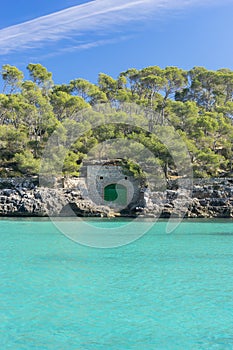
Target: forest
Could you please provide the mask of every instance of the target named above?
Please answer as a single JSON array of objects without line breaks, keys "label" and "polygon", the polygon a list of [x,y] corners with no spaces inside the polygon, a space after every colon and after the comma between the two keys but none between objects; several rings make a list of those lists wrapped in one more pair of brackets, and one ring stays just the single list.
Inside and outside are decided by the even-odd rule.
[{"label": "forest", "polygon": [[[82,78],[76,78],[68,83],[59,85],[54,83],[52,75],[43,65],[30,63],[27,67],[27,80],[17,67],[7,64],[2,66],[1,74],[3,87],[0,96],[0,176],[4,177],[37,175],[40,171],[40,165],[44,150],[51,135],[58,130],[63,134],[63,142],[66,142],[67,135],[66,130],[75,126],[81,128],[86,118],[77,118],[82,111],[91,110],[92,106],[110,104],[114,107],[124,103],[133,103],[144,108],[157,117],[148,119],[149,131],[156,127],[171,124],[187,146],[190,156],[195,177],[232,177],[232,171],[233,149],[232,145],[233,129],[233,71],[225,68],[214,71],[201,67],[195,67],[188,71],[175,67],[161,68],[157,66],[152,66],[141,69],[132,68],[120,73],[116,79],[104,73],[100,73],[96,85]],[[119,117],[119,124],[105,124],[89,130],[75,141],[71,146],[65,157],[63,164],[63,175],[78,176],[80,167],[88,152],[96,145],[106,140],[119,138],[124,139],[133,139],[149,148],[156,157],[166,176],[175,173],[175,166],[169,151],[154,134],[138,128],[126,127]]]}]

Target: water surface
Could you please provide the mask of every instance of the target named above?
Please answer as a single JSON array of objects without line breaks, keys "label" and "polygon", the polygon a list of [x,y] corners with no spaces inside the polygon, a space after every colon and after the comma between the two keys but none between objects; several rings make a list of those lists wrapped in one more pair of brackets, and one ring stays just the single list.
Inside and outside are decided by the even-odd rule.
[{"label": "water surface", "polygon": [[[126,246],[110,249],[98,249],[86,247],[73,242],[61,233],[57,229],[49,220],[2,220],[0,222],[0,275],[1,279],[0,298],[0,348],[4,349],[99,350],[134,350],[219,349],[233,349],[233,224],[232,220],[212,221],[205,220],[195,221],[185,221],[171,234],[165,234],[166,221],[160,221],[138,240]],[[89,221],[90,229],[95,230],[95,226],[102,227],[120,225],[124,227],[125,221],[99,221]]]}]

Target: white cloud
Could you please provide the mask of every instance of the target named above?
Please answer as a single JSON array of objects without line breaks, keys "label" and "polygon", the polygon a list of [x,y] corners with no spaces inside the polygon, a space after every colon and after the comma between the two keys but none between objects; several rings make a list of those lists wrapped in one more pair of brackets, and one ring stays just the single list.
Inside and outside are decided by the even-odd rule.
[{"label": "white cloud", "polygon": [[[129,22],[146,19],[153,16],[160,11],[175,9],[181,9],[185,7],[200,4],[207,3],[211,0],[116,0],[95,0],[85,4],[79,5],[22,23],[1,29],[0,32],[0,55],[4,55],[13,52],[39,48],[47,44],[55,43],[61,40],[65,40],[72,45],[72,40],[82,39],[86,34],[95,32],[95,36],[106,33],[111,33],[118,28]],[[84,45],[82,49],[95,46],[94,42],[97,42],[95,37],[91,46],[91,42],[88,47]]]}]

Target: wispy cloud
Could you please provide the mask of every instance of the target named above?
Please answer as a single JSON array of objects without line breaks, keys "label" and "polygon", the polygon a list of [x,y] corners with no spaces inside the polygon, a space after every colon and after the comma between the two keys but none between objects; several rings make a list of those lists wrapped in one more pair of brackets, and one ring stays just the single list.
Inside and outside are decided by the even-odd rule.
[{"label": "wispy cloud", "polygon": [[[147,19],[162,11],[167,11],[175,9],[180,9],[199,4],[210,3],[210,0],[95,0],[84,4],[76,6],[22,23],[1,29],[0,32],[0,55],[5,55],[13,52],[24,51],[28,49],[37,49],[49,44],[50,45],[62,41],[66,41],[66,46],[74,46],[72,40],[79,40],[85,37],[89,33],[95,33],[92,45],[91,41],[88,45],[79,45],[79,49],[85,49],[96,46],[97,41],[96,37],[107,33],[111,33],[129,22]],[[99,40],[101,46],[104,40]]]},{"label": "wispy cloud", "polygon": [[[55,51],[51,50],[51,52],[47,53],[44,55],[40,56],[41,59],[43,59],[57,56],[66,53],[70,53],[85,50],[110,44],[114,44],[120,42],[121,42],[129,39],[133,37],[129,35],[125,36],[120,36],[115,38],[98,40],[93,40],[84,42],[80,42],[70,45],[66,47],[60,47],[59,50]],[[36,57],[32,55],[30,59],[34,60],[38,57]]]}]

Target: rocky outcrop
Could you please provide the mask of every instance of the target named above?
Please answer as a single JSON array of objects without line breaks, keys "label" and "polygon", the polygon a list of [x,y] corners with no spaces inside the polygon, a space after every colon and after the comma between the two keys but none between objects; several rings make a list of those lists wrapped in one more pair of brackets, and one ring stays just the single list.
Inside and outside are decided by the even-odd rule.
[{"label": "rocky outcrop", "polygon": [[7,188],[0,188],[0,216],[30,216],[34,217],[53,216],[86,216],[109,217],[113,215],[112,211],[109,207],[96,205],[92,201],[85,198],[82,191],[78,188],[74,190],[67,188],[56,188],[54,189],[46,187],[38,187],[38,183],[28,180],[23,182],[16,179],[8,179],[4,182],[2,181]]},{"label": "rocky outcrop", "polygon": [[[110,217],[119,215],[107,206],[97,205],[89,199],[84,179],[68,179],[65,181],[58,181],[57,187],[53,181],[53,188],[38,185],[38,179],[27,179],[13,178],[11,179],[0,179],[0,216],[32,216],[36,217],[51,216],[83,216]],[[173,217],[206,218],[233,218],[233,178],[225,179],[195,179],[191,190],[185,187],[179,188],[177,181],[170,181],[166,189],[162,191],[151,191],[147,190],[143,192],[140,201],[136,203],[131,203],[129,207],[121,212],[120,215],[125,216],[158,217],[166,218]]]},{"label": "rocky outcrop", "polygon": [[190,189],[183,188],[179,189],[176,181],[170,181],[167,191],[161,192],[152,192],[148,194],[148,200],[143,211],[142,215],[154,216],[158,216],[166,218],[171,217],[207,218],[233,218],[233,178],[222,179],[217,178],[215,179],[194,179],[192,188]]}]

